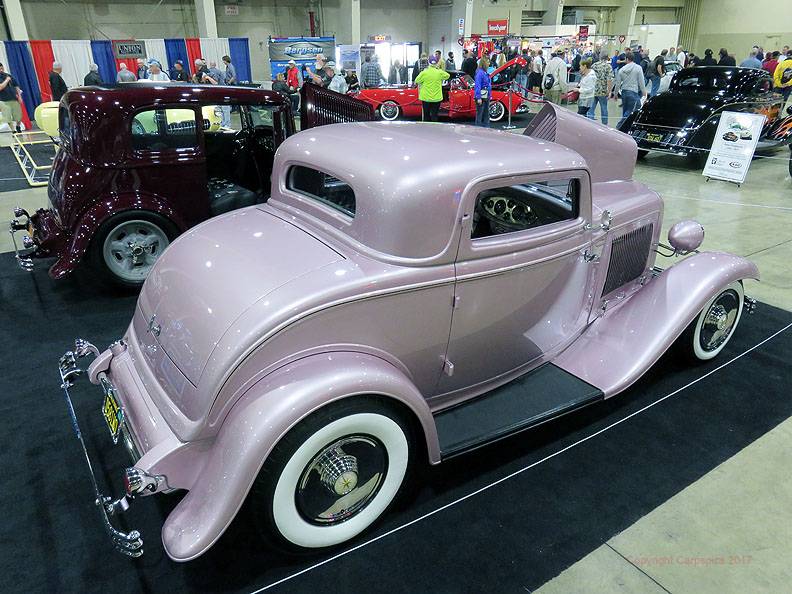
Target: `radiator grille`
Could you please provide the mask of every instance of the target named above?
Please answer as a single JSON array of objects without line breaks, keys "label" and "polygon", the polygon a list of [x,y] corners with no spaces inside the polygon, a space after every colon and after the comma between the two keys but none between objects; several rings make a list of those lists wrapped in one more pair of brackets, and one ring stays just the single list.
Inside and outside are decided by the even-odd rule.
[{"label": "radiator grille", "polygon": [[645,270],[651,244],[653,232],[653,225],[649,224],[626,233],[613,239],[612,243],[607,275],[602,295],[606,295],[625,284],[638,278]]}]

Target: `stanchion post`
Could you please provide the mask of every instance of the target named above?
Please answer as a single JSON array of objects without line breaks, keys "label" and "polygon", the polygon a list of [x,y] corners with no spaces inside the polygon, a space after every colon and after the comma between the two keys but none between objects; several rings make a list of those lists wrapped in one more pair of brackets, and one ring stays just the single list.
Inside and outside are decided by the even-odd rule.
[{"label": "stanchion post", "polygon": [[511,123],[512,103],[512,97],[513,93],[512,91],[512,87],[510,86],[507,93],[508,97],[508,119],[507,124],[501,129],[514,129],[517,127]]}]

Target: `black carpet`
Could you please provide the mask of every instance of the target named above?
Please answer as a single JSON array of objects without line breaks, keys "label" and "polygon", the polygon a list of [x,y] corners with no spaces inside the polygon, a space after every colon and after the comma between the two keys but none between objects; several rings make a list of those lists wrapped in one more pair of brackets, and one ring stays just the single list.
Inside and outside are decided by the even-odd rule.
[{"label": "black carpet", "polygon": [[5,192],[29,188],[30,186],[10,148],[6,147],[0,147],[0,192]]},{"label": "black carpet", "polygon": [[[25,189],[31,187],[12,151],[10,147],[0,147],[0,192],[4,192]],[[38,167],[51,165],[55,155],[55,145],[51,143],[27,144],[28,151]],[[46,182],[49,177],[50,169],[36,171],[33,175],[36,182],[42,181]]]},{"label": "black carpet", "polygon": [[[532,468],[411,525],[280,584],[274,591],[335,592],[530,592],[792,415],[789,391],[792,332],[787,330],[748,354],[644,412]],[[179,495],[136,501],[126,519],[145,536],[147,554],[133,562],[112,551],[93,505],[91,488],[58,386],[57,359],[78,335],[103,347],[121,335],[132,314],[135,297],[109,294],[94,284],[87,272],[57,283],[50,280],[43,265],[30,275],[16,269],[9,254],[0,255],[0,472],[0,507],[3,511],[1,571],[4,592],[253,592],[330,557],[288,558],[260,549],[246,510],[208,553],[190,564],[174,564],[165,557],[159,539],[159,528]],[[760,304],[755,316],[745,317],[738,333],[715,362],[692,369],[667,356],[627,393],[421,473],[416,493],[356,544],[385,533],[450,503],[570,445],[690,383],[792,322],[792,313]],[[78,411],[91,448],[118,494],[120,471],[129,463],[122,448],[109,448],[109,438],[99,414],[99,392],[82,381],[75,393]]]}]

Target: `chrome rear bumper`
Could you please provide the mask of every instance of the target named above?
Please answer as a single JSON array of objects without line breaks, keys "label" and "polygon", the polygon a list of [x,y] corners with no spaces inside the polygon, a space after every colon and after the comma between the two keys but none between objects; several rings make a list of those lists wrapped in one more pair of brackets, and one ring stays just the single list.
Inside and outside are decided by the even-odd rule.
[{"label": "chrome rear bumper", "polygon": [[[59,360],[59,371],[61,379],[61,386],[76,437],[79,441],[88,469],[95,496],[95,504],[99,509],[103,524],[116,550],[130,557],[140,557],[143,553],[143,540],[137,529],[125,533],[114,526],[111,519],[129,508],[133,496],[126,494],[117,499],[104,495],[99,488],[96,475],[81,432],[69,391],[73,386],[76,378],[83,374],[83,370],[78,367],[78,360],[90,355],[99,356],[99,351],[95,346],[81,339],[76,339],[74,350],[67,351]],[[100,376],[100,385],[105,395],[115,389],[103,373]],[[134,446],[121,418],[121,435],[129,448]],[[127,473],[127,491],[130,487],[128,468]],[[139,485],[131,484],[133,493]],[[136,453],[133,448],[129,450],[132,454]],[[138,476],[132,478],[140,480]]]}]

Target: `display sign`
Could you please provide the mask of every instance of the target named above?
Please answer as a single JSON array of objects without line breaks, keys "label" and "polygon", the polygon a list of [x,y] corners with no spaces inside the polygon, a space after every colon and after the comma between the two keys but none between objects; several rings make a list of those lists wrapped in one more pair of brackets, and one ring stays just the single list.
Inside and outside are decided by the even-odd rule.
[{"label": "display sign", "polygon": [[490,36],[502,36],[508,34],[508,19],[491,19],[487,21],[487,34]]},{"label": "display sign", "polygon": [[145,45],[143,41],[125,40],[114,40],[112,43],[115,58],[120,60],[129,59],[146,58]]},{"label": "display sign", "polygon": [[587,40],[589,35],[589,26],[587,25],[581,25],[580,24],[578,33],[579,39],[582,42]]},{"label": "display sign", "polygon": [[285,70],[289,60],[295,60],[303,78],[307,75],[305,68],[309,68],[313,71],[316,58],[319,54],[323,54],[328,60],[335,60],[335,37],[289,37],[285,38],[269,38],[270,67],[272,78]]},{"label": "display sign", "polygon": [[233,5],[225,5],[225,15],[228,16],[238,16],[239,14],[239,6],[237,5],[231,4]]},{"label": "display sign", "polygon": [[335,54],[335,37],[287,37],[285,38],[270,38],[269,43],[269,51],[270,61],[307,60],[315,60],[318,54],[322,54],[331,59]]},{"label": "display sign", "polygon": [[460,36],[464,35],[464,27],[465,19],[461,17],[458,21],[458,33]]},{"label": "display sign", "polygon": [[339,53],[339,62],[343,70],[359,72],[361,59],[360,56],[360,47],[357,45],[338,45]]},{"label": "display sign", "polygon": [[386,42],[384,41],[390,42],[392,38],[391,35],[385,34],[379,34],[377,35],[369,35],[368,37],[368,41],[373,42]]},{"label": "display sign", "polygon": [[729,181],[742,185],[744,181],[765,122],[766,116],[762,114],[724,111],[721,116],[717,130],[702,174],[709,178]]}]

